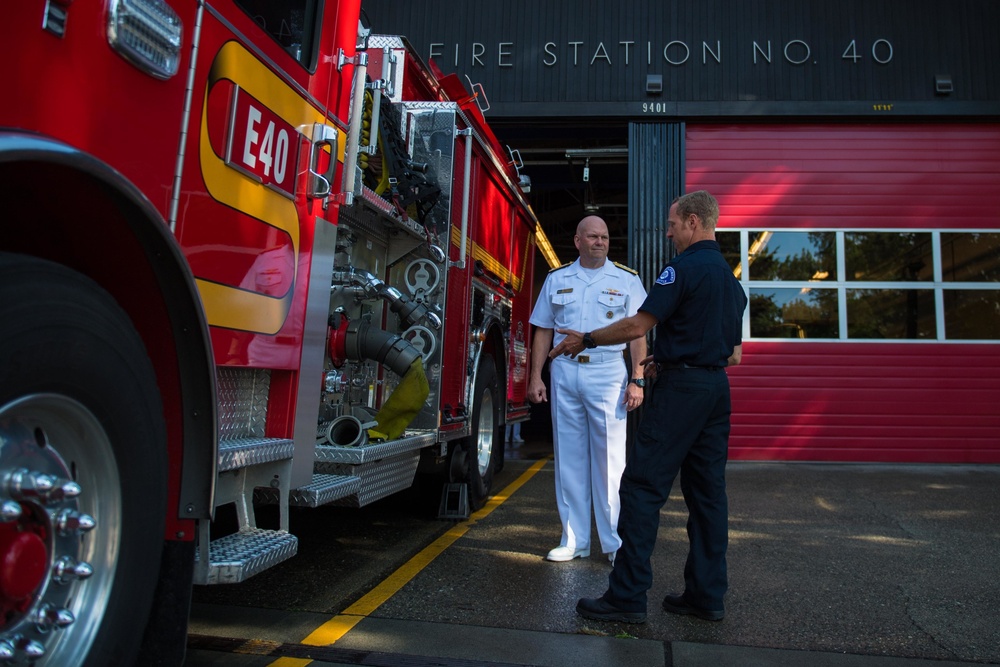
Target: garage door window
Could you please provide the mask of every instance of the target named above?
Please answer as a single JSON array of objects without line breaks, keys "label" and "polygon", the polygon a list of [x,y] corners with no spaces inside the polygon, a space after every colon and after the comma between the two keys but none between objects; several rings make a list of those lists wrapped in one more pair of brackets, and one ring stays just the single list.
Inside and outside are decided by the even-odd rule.
[{"label": "garage door window", "polygon": [[749,295],[749,310],[744,333],[751,338],[774,338],[824,340],[1000,340],[1000,232],[988,231],[866,230],[748,230],[722,231],[718,235],[727,259]]}]

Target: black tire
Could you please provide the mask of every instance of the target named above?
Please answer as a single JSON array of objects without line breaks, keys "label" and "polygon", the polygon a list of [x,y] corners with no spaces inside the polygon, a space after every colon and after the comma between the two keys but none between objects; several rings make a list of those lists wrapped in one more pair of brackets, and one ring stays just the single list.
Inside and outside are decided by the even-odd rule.
[{"label": "black tire", "polygon": [[[0,470],[25,469],[78,483],[80,495],[42,499],[0,492],[3,501],[17,501],[23,511],[15,524],[19,532],[47,533],[48,569],[38,569],[39,585],[25,595],[0,591],[0,601],[10,613],[0,632],[0,641],[22,636],[18,659],[25,660],[24,641],[33,640],[32,651],[44,650],[44,665],[133,665],[152,603],[164,539],[167,486],[166,430],[154,371],[142,341],[127,315],[107,292],[83,275],[51,262],[0,252],[0,436],[5,444],[0,453]],[[95,527],[59,532],[49,517],[64,512],[78,512],[93,518]],[[61,629],[40,633],[36,621],[48,605],[69,611],[57,619]],[[59,582],[59,563],[70,563],[70,573]],[[72,568],[72,562],[88,563],[93,574]]]},{"label": "black tire", "polygon": [[477,510],[484,505],[491,492],[495,467],[495,458],[503,437],[503,428],[500,422],[500,395],[495,363],[491,355],[483,355],[479,363],[476,378],[470,435],[461,441],[457,454],[463,457],[463,461],[459,468],[468,487],[470,509]]}]

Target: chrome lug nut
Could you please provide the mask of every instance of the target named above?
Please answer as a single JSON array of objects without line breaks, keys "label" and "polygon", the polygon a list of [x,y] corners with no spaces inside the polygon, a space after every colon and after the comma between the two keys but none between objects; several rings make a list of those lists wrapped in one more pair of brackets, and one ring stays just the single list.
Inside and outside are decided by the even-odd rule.
[{"label": "chrome lug nut", "polygon": [[33,640],[29,640],[24,645],[22,650],[29,659],[37,659],[45,655],[45,647],[40,643]]},{"label": "chrome lug nut", "polygon": [[63,584],[67,584],[73,581],[85,579],[89,577],[93,574],[93,570],[92,566],[85,562],[80,562],[69,556],[64,556],[57,560],[53,568],[53,579],[58,583]]},{"label": "chrome lug nut", "polygon": [[[0,506],[0,523],[8,523],[16,521],[20,518],[23,512],[22,508],[19,503],[11,500],[6,500]],[[0,659],[2,659],[2,654],[0,654]]]},{"label": "chrome lug nut", "polygon": [[73,613],[67,609],[55,606],[51,604],[44,604],[35,612],[33,621],[40,631],[45,632],[52,628],[62,628],[72,624],[75,620]]},{"label": "chrome lug nut", "polygon": [[13,471],[4,477],[4,485],[8,494],[16,501],[41,498],[49,493],[55,485],[56,479],[49,475],[21,468]]},{"label": "chrome lug nut", "polygon": [[22,468],[13,471],[3,477],[3,486],[8,494],[16,501],[33,500],[38,500],[43,503],[56,502],[79,496],[82,490],[77,482],[70,480],[64,480],[54,476],[35,471],[31,471]]},{"label": "chrome lug nut", "polygon": [[80,513],[74,510],[67,508],[58,513],[53,519],[53,523],[61,535],[65,536],[74,532],[86,532],[92,530],[96,525],[94,518],[89,515]]},{"label": "chrome lug nut", "polygon": [[58,492],[61,497],[60,499],[66,498],[68,499],[77,497],[81,494],[82,490],[81,486],[77,482],[69,480],[62,483]]}]

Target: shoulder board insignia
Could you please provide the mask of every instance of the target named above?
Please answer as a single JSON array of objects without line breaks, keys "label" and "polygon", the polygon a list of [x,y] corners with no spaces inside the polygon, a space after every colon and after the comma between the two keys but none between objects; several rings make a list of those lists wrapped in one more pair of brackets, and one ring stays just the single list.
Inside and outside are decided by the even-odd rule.
[{"label": "shoulder board insignia", "polygon": [[555,271],[569,267],[573,262],[569,262],[557,267],[549,270],[549,274]]},{"label": "shoulder board insignia", "polygon": [[613,262],[614,265],[623,270],[634,275],[638,275],[638,271],[617,262]]}]

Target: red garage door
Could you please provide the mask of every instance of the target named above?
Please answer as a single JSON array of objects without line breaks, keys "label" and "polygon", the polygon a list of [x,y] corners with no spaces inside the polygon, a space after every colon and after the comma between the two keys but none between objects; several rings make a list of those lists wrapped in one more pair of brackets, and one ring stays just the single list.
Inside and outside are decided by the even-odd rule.
[{"label": "red garage door", "polygon": [[721,206],[720,241],[751,298],[742,366],[731,370],[734,408],[731,459],[893,462],[1000,462],[1000,126],[991,124],[949,125],[871,125],[687,126],[685,190],[707,189],[718,197]]}]

